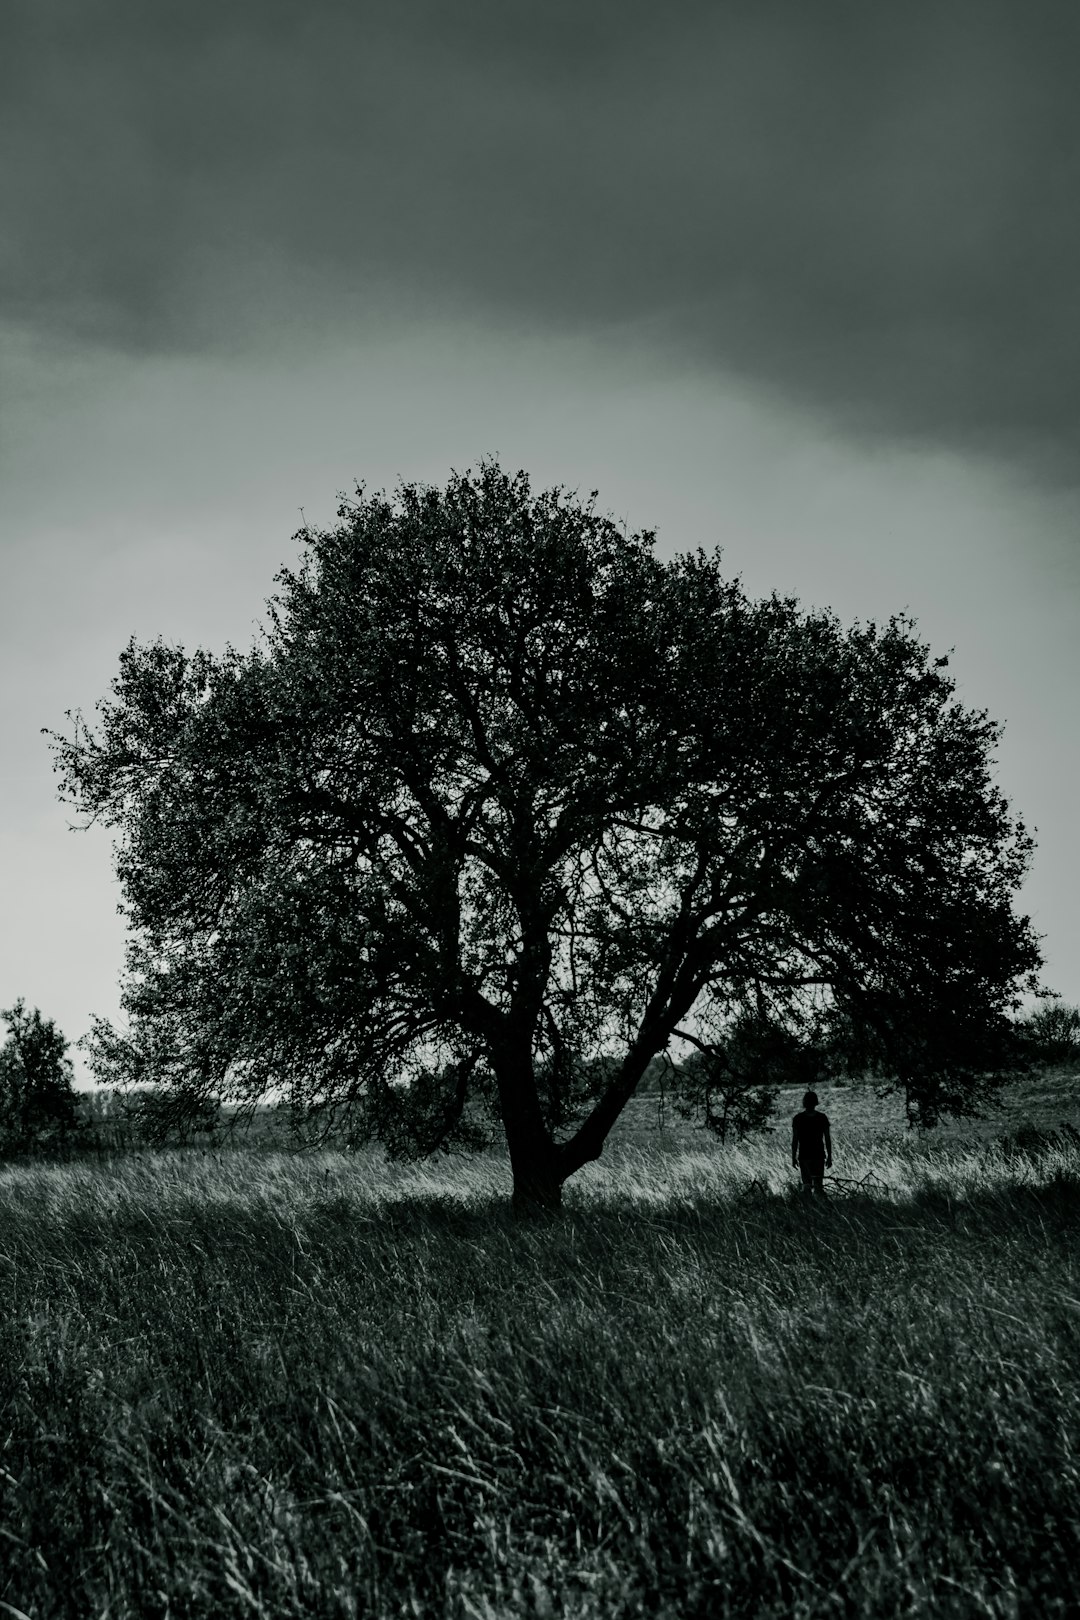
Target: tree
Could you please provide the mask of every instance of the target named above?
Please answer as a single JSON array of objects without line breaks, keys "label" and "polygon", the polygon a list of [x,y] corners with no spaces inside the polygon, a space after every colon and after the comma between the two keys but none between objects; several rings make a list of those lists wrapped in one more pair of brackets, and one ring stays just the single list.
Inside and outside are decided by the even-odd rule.
[{"label": "tree", "polygon": [[1021,1033],[1029,1049],[1033,1064],[1039,1067],[1058,1066],[1080,1062],[1080,1008],[1070,1005],[1055,997],[1029,1013],[1021,1022]]},{"label": "tree", "polygon": [[1033,844],[991,780],[996,724],[957,703],[944,658],[933,660],[906,618],[851,627],[775,595],[755,602],[721,572],[719,553],[657,558],[651,533],[631,534],[561,489],[542,492],[486,461],[477,473],[343,501],[334,528],[301,530],[302,565],[279,573],[265,628],[249,652],[129,644],[95,725],[75,713],[71,735],[53,735],[63,795],[87,818],[118,830],[117,865],[130,930],[123,1033],[98,1023],[90,1051],[100,1079],[163,1083],[236,1099],[283,1091],[304,1104],[347,1108],[352,1131],[414,1154],[470,1142],[494,1121],[509,1146],[516,1209],[556,1208],[565,1179],[595,1157],[653,1057],[684,1040],[716,1062],[753,1027],[905,1090],[913,1118],[973,1110],[1017,1057],[1012,1015],[1041,962],[1035,935],[1011,905]]},{"label": "tree", "polygon": [[10,1032],[0,1052],[0,1143],[10,1152],[26,1152],[35,1148],[65,1146],[76,1125],[77,1100],[72,1081],[72,1065],[67,1056],[68,1043],[53,1021],[44,1019],[38,1009],[29,1012],[20,998],[12,1008],[0,1013]]}]

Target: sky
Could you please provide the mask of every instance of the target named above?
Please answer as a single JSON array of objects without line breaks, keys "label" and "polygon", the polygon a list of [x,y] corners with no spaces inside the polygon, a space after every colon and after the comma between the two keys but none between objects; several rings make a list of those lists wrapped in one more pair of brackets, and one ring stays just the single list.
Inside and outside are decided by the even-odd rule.
[{"label": "sky", "polygon": [[22,996],[77,1039],[95,1013],[116,1016],[123,940],[106,833],[70,831],[41,731],[105,696],[127,639],[247,644],[302,522],[328,522],[342,490],[445,478],[495,454],[507,468],[587,493],[631,528],[655,528],[661,553],[718,545],[753,594],[775,589],[853,620],[910,611],[936,653],[950,650],[962,700],[1005,722],[997,779],[1039,842],[1021,904],[1043,936],[1047,985],[1080,1003],[1080,720],[1080,97],[1080,9],[1068,0],[814,0],[456,0],[7,0],[0,35],[0,1007]]}]

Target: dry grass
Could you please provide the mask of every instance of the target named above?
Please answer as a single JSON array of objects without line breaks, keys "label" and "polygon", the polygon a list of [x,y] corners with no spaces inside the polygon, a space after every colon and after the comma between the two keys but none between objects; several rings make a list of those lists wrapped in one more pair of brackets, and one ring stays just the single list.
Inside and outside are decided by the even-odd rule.
[{"label": "dry grass", "polygon": [[686,1132],[647,1133],[642,1113],[623,1128],[608,1160],[575,1179],[561,1223],[518,1227],[506,1217],[507,1168],[499,1157],[390,1168],[375,1155],[180,1152],[61,1167],[10,1167],[0,1174],[0,1612],[33,1616],[576,1616],[1070,1615],[1080,1551],[1080,1156],[1067,1141],[1012,1151],[957,1133],[929,1144],[856,1120],[840,1092],[827,1104],[837,1126],[837,1173],[873,1177],[867,1190],[815,1205],[791,1196],[784,1137],[725,1152]]}]

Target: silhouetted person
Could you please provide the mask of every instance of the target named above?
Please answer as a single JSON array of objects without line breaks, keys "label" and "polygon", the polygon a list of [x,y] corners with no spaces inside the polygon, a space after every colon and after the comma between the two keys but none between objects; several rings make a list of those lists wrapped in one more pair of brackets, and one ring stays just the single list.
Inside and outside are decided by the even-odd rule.
[{"label": "silhouetted person", "polygon": [[804,1094],[802,1111],[792,1117],[792,1165],[801,1169],[804,1194],[823,1193],[824,1170],[832,1166],[832,1153],[829,1117],[817,1111],[818,1097],[812,1090]]}]

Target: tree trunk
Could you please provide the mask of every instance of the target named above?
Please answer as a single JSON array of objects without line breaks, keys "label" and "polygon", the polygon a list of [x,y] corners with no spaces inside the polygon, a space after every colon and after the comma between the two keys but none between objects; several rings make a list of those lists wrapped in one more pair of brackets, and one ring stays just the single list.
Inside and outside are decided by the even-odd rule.
[{"label": "tree trunk", "polygon": [[539,1151],[515,1151],[511,1147],[511,1163],[513,1179],[512,1209],[515,1217],[521,1219],[534,1219],[551,1217],[561,1213],[564,1176],[555,1150],[551,1144],[535,1144]]},{"label": "tree trunk", "polygon": [[513,1180],[512,1213],[521,1219],[556,1215],[562,1207],[562,1186],[567,1174],[560,1152],[553,1140],[539,1102],[529,1045],[522,1041],[516,1050],[507,1043],[494,1064],[499,1094],[500,1108],[511,1164]]}]

